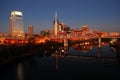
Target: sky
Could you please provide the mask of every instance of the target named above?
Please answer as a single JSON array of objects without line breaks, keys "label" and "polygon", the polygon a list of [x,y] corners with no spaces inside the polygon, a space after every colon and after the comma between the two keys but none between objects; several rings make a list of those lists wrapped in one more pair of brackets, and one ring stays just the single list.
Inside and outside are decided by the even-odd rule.
[{"label": "sky", "polygon": [[67,25],[72,29],[82,29],[80,28],[84,25],[88,25],[89,29],[111,32],[116,31],[120,32],[120,0],[0,0],[0,32],[5,32],[9,33],[10,29],[9,27],[10,15],[11,11],[20,11],[23,13],[24,27],[26,34],[29,25],[33,25],[34,27],[34,33],[38,33],[41,31],[39,30],[50,29],[50,31],[53,27],[53,23],[56,10],[57,11],[58,17],[59,22],[63,22]]}]

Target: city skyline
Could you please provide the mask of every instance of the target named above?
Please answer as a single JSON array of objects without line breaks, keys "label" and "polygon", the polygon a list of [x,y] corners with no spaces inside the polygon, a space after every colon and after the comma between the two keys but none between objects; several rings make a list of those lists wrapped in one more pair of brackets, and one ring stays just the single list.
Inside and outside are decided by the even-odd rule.
[{"label": "city skyline", "polygon": [[80,30],[83,25],[88,25],[91,29],[95,30],[97,29],[101,31],[108,31],[106,32],[113,31],[120,31],[120,10],[119,11],[120,5],[119,6],[120,1],[118,0],[74,0],[76,1],[70,0],[62,0],[58,1],[54,0],[47,1],[49,0],[31,0],[27,1],[23,0],[19,1],[13,0],[8,1],[6,0],[2,0],[4,1],[0,1],[0,8],[1,12],[0,17],[0,32],[5,32],[9,33],[10,32],[9,27],[9,23],[10,25],[9,19],[11,11],[16,10],[14,11],[19,11],[23,12],[24,26],[25,32],[27,32],[28,26],[29,25],[33,25],[34,27],[34,31],[35,33],[39,33],[41,31],[39,30],[48,29],[52,30],[53,26],[54,16],[55,11],[57,11],[58,15],[58,19],[60,22],[64,22],[72,29],[79,28]]}]

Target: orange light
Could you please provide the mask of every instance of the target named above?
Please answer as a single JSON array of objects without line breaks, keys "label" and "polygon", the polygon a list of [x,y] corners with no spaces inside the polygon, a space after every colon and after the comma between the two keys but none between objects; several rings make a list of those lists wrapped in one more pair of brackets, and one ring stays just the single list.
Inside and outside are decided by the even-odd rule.
[{"label": "orange light", "polygon": [[11,43],[14,44],[15,43],[12,39]]}]

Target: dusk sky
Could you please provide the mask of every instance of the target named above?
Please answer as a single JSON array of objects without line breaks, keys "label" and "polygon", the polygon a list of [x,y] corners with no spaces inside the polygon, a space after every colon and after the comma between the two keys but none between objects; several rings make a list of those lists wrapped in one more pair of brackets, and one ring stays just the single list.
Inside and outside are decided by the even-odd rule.
[{"label": "dusk sky", "polygon": [[55,12],[57,10],[59,22],[63,22],[68,25],[71,29],[76,28],[81,29],[82,25],[88,25],[89,27],[90,28],[94,30],[107,31],[119,31],[120,33],[120,0],[0,0],[0,32],[5,32],[9,33],[9,25],[10,15],[11,11],[21,11],[23,12],[24,28],[26,33],[27,31],[28,25],[33,25],[34,27],[34,32],[39,34],[40,30],[48,29],[52,29],[53,27],[53,23]]}]

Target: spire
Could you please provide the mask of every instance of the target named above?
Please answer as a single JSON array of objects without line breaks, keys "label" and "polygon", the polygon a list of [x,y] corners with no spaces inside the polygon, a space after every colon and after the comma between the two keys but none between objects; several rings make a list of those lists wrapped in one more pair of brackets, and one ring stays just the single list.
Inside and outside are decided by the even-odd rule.
[{"label": "spire", "polygon": [[55,13],[55,19],[57,22],[57,10]]},{"label": "spire", "polygon": [[59,26],[59,23],[57,15],[57,10],[55,13],[55,17],[53,25],[54,27],[53,26],[54,34],[56,37],[57,35],[58,30]]}]

